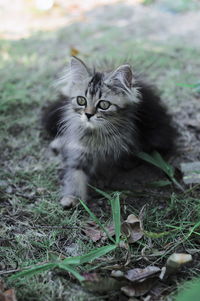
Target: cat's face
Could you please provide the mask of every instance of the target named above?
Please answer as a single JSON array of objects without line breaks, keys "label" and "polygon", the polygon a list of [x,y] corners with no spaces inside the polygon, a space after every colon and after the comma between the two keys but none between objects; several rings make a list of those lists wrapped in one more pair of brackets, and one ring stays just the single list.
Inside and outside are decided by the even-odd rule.
[{"label": "cat's face", "polygon": [[123,109],[126,104],[120,100],[123,96],[122,93],[118,93],[113,91],[107,87],[103,80],[99,78],[99,81],[95,81],[95,77],[102,76],[104,75],[97,74],[92,78],[84,84],[77,84],[75,89],[71,98],[71,106],[75,113],[79,115],[83,127],[89,128],[93,129],[101,127],[105,125],[105,123],[111,122],[113,118],[116,118],[120,110]]},{"label": "cat's face", "polygon": [[66,94],[71,97],[70,109],[73,120],[80,124],[80,126],[86,129],[91,129],[114,128],[115,124],[120,126],[120,120],[125,119],[123,112],[126,107],[138,101],[137,96],[137,91],[133,86],[134,80],[132,71],[129,65],[123,65],[111,72],[101,73],[96,72],[92,75],[83,62],[76,58],[72,58],[69,72],[67,76],[68,84]]}]

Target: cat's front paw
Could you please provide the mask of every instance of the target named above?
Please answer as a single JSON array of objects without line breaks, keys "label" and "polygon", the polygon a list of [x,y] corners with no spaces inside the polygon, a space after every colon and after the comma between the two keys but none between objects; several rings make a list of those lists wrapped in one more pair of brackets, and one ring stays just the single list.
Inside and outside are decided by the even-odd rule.
[{"label": "cat's front paw", "polygon": [[60,201],[60,203],[63,207],[64,209],[68,209],[75,206],[77,203],[78,205],[78,200],[75,198],[68,196],[64,196]]}]

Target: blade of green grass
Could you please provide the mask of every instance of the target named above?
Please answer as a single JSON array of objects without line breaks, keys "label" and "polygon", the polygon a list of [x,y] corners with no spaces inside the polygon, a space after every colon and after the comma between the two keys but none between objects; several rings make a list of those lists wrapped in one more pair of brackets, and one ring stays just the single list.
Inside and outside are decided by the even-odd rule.
[{"label": "blade of green grass", "polygon": [[138,157],[143,160],[149,163],[150,163],[155,166],[159,168],[160,168],[160,164],[159,166],[158,162],[155,161],[154,157],[144,152],[141,152],[137,154],[137,158]]},{"label": "blade of green grass", "polygon": [[29,270],[26,270],[19,272],[14,275],[13,274],[10,278],[9,276],[9,280],[14,280],[18,278],[25,277],[29,276],[30,277],[39,273],[41,273],[45,271],[49,270],[56,267],[57,264],[55,263],[45,263],[47,264],[32,266],[34,267],[27,269]]},{"label": "blade of green grass", "polygon": [[80,282],[85,280],[86,279],[82,276],[80,274],[76,269],[71,266],[66,264],[65,262],[62,262],[58,264],[57,267],[61,269],[63,269],[67,271],[73,275],[74,275],[75,278],[80,281]]},{"label": "blade of green grass", "polygon": [[148,186],[153,187],[163,187],[171,185],[173,183],[169,180],[157,180],[159,181],[154,181],[147,184]]},{"label": "blade of green grass", "polygon": [[177,231],[177,229],[173,229],[171,230],[158,233],[146,231],[144,231],[144,234],[146,237],[155,239],[170,235]]},{"label": "blade of green grass", "polygon": [[198,222],[191,228],[189,232],[186,236],[186,240],[191,236],[198,227],[200,227],[200,221]]},{"label": "blade of green grass", "polygon": [[151,155],[148,154],[143,152],[140,152],[137,156],[141,159],[159,168],[167,175],[177,188],[181,190],[182,191],[184,191],[183,187],[177,181],[174,176],[174,171],[175,173],[173,166],[172,166],[166,162],[165,161],[162,157],[158,152],[153,152],[153,154]]},{"label": "blade of green grass", "polygon": [[109,200],[113,199],[111,198],[113,197],[109,194],[91,185],[89,185],[90,187],[103,196]]},{"label": "blade of green grass", "polygon": [[92,212],[84,202],[80,199],[79,200],[81,204],[88,213],[93,220],[94,221],[98,224],[100,228],[104,231],[108,238],[114,243],[115,243],[115,241],[110,235],[107,230],[99,220]]},{"label": "blade of green grass", "polygon": [[116,193],[112,196],[109,194],[97,188],[90,185],[95,191],[102,195],[109,200],[110,200],[111,204],[111,207],[113,219],[115,230],[115,235],[116,243],[118,244],[120,240],[121,232],[121,224],[120,211],[120,207],[119,192]]},{"label": "blade of green grass", "polygon": [[95,191],[102,195],[109,200],[110,200],[111,204],[111,207],[113,219],[115,230],[115,239],[117,244],[119,243],[121,234],[121,224],[120,209],[119,192],[116,193],[112,196],[109,194],[97,188],[90,185]]},{"label": "blade of green grass", "polygon": [[172,166],[165,162],[161,156],[158,152],[155,152],[151,155],[148,154],[143,152],[140,152],[137,156],[147,162],[150,163],[155,166],[159,168],[169,176],[170,178],[174,176],[174,168]]},{"label": "blade of green grass", "polygon": [[85,263],[90,262],[108,253],[117,248],[116,244],[112,245],[110,245],[95,249],[90,252],[89,253],[82,256],[81,256],[80,260],[80,264],[84,264]]},{"label": "blade of green grass", "polygon": [[121,221],[120,206],[119,193],[117,192],[111,200],[110,199],[111,205],[112,213],[114,225],[115,231],[115,237],[116,243],[117,245],[120,241],[121,231]]},{"label": "blade of green grass", "polygon": [[41,265],[33,266],[33,267],[23,271],[17,273],[9,278],[10,280],[14,280],[18,278],[25,277],[29,276],[30,277],[43,272],[57,267],[58,268],[64,269],[73,274],[79,281],[83,281],[85,279],[78,272],[78,271],[71,266],[76,265],[82,265],[82,264],[90,262],[106,254],[115,249],[116,249],[117,245],[110,245],[95,249],[85,255],[67,258],[59,262],[49,263],[48,263]]},{"label": "blade of green grass", "polygon": [[157,164],[159,164],[161,169],[170,177],[168,178],[173,178],[174,176],[174,167],[167,163],[158,152],[154,152],[153,155],[155,161],[159,163]]},{"label": "blade of green grass", "polygon": [[115,249],[116,247],[116,245],[110,245],[106,246],[92,250],[92,251],[86,254],[79,256],[67,258],[62,261],[63,262],[67,264],[74,265],[79,265],[90,262],[91,261],[98,258]]}]

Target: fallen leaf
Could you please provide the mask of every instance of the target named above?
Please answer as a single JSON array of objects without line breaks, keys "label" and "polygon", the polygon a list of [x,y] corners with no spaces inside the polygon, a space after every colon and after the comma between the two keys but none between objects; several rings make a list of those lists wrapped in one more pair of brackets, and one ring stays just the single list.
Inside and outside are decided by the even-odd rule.
[{"label": "fallen leaf", "polygon": [[4,292],[0,291],[0,301],[17,301],[14,289],[9,289],[5,291]]},{"label": "fallen leaf", "polygon": [[70,50],[70,55],[72,56],[76,56],[81,52],[74,47],[71,47]]},{"label": "fallen leaf", "polygon": [[142,224],[141,220],[133,214],[130,214],[127,219],[122,223],[122,230],[127,237],[129,243],[133,243],[137,241],[143,237],[143,233]]},{"label": "fallen leaf", "polygon": [[85,281],[89,281],[98,282],[99,280],[99,275],[96,273],[83,273],[83,277],[85,278]]},{"label": "fallen leaf", "polygon": [[132,285],[122,287],[121,290],[126,296],[131,297],[138,297],[143,295],[147,293],[155,284],[158,280],[157,278],[151,278],[149,279],[144,280],[146,281],[130,284]]},{"label": "fallen leaf", "polygon": [[[105,227],[109,235],[112,237],[115,235],[115,231],[113,223],[109,224],[111,225],[107,225],[107,227]],[[108,238],[106,233],[102,231],[102,240],[106,240]]]},{"label": "fallen leaf", "polygon": [[121,286],[119,281],[111,277],[108,277],[104,278],[99,275],[96,273],[85,273],[87,274],[83,274],[83,275],[86,280],[85,279],[82,283],[83,287],[92,292],[98,292],[103,293],[101,292],[106,292],[114,290],[119,290]]},{"label": "fallen leaf", "polygon": [[[151,289],[151,296],[153,296],[153,300],[161,300],[163,301],[163,298],[161,298],[168,295],[172,292],[172,288],[168,283],[164,283],[160,281],[158,282],[157,282],[155,286]],[[171,301],[170,299],[167,301]],[[165,297],[164,300],[166,300]]]},{"label": "fallen leaf", "polygon": [[[105,232],[100,229],[98,225],[94,222],[92,221],[88,221],[84,226],[82,230],[86,236],[90,238],[93,242],[97,242],[97,241],[101,240],[103,241],[107,239],[107,236]],[[106,229],[110,236],[114,236],[115,233],[114,226],[115,225],[111,224],[107,226]]]},{"label": "fallen leaf", "polygon": [[88,238],[89,237],[93,242],[96,242],[101,239],[101,231],[98,229],[91,227],[84,227],[82,230]]},{"label": "fallen leaf", "polygon": [[146,279],[152,277],[152,275],[158,274],[161,271],[159,267],[153,266],[147,266],[147,267],[143,269],[139,268],[135,268],[135,269],[128,270],[124,277],[130,281],[135,282],[137,281]]}]

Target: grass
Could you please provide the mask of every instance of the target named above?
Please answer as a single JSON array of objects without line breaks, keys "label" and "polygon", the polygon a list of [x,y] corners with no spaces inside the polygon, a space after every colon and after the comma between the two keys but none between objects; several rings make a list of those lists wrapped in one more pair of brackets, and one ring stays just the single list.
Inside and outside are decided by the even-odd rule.
[{"label": "grass", "polygon": [[[189,84],[197,81],[198,67],[196,63],[200,53],[188,46],[181,48],[178,57],[176,51],[181,45],[173,39],[167,45],[139,37],[133,39],[119,27],[115,29],[102,23],[97,26],[102,35],[96,36],[97,28],[90,27],[87,23],[80,26],[74,23],[65,29],[54,32],[36,34],[29,38],[18,41],[1,40],[0,51],[4,56],[0,63],[1,73],[0,89],[1,93],[0,112],[0,148],[1,158],[0,181],[0,264],[3,277],[6,283],[15,288],[19,300],[67,300],[71,301],[117,299],[110,293],[97,295],[83,289],[77,281],[66,272],[53,268],[29,278],[21,277],[20,282],[10,278],[13,270],[25,270],[29,267],[45,264],[75,256],[82,256],[94,250],[109,245],[108,241],[94,243],[80,231],[85,222],[92,219],[91,210],[86,212],[81,204],[75,209],[64,212],[58,202],[59,183],[58,174],[59,165],[57,160],[49,159],[48,142],[40,124],[41,109],[44,104],[55,99],[56,93],[51,84],[67,60],[71,44],[76,46],[82,58],[92,62],[105,57],[120,61],[118,46],[120,44],[121,57],[129,57],[138,70],[148,74],[150,80],[156,83],[173,111],[183,104],[184,100],[195,100],[195,95],[191,93],[191,87],[180,87],[175,83],[184,83]],[[146,263],[140,252],[145,249],[145,256],[151,264],[163,265],[169,255],[174,252],[193,252],[194,258],[191,269],[184,268],[179,278],[172,280],[172,288],[176,289],[177,283],[199,275],[199,237],[200,203],[198,186],[183,192],[173,186],[148,189],[141,187],[130,196],[131,202],[126,201],[126,197],[113,192],[116,200],[120,196],[122,219],[131,213],[138,215],[143,205],[146,204],[143,220],[145,236],[131,247],[131,266],[143,267]],[[118,263],[125,264],[124,252],[120,249],[104,255],[102,262],[85,263],[83,268],[76,268],[80,274],[86,270],[96,271],[102,275],[108,275],[103,266]],[[108,202],[103,196],[103,205],[96,204],[95,213],[101,225],[109,223],[112,217],[107,203],[111,201],[112,212],[115,212],[114,219],[119,219],[112,196]],[[120,224],[115,227],[117,244],[120,239]],[[117,292],[119,300],[122,296]]]},{"label": "grass", "polygon": [[[183,187],[177,181],[175,177],[175,171],[173,167],[174,166],[172,166],[166,162],[158,152],[154,152],[151,155],[143,152],[142,152],[138,154],[138,157],[147,162],[161,169],[168,177],[175,186],[182,191],[184,191]],[[158,184],[160,183],[163,184],[163,182],[158,181],[160,182]],[[164,182],[165,185],[166,183],[166,182]],[[168,184],[168,181],[167,183]]]},{"label": "grass", "polygon": [[[29,276],[33,276],[39,273],[39,274],[44,272],[50,270],[57,268],[65,270],[74,276],[78,280],[81,282],[84,281],[84,277],[77,271],[75,267],[87,263],[91,262],[100,257],[101,257],[117,248],[120,242],[121,230],[120,211],[119,194],[116,194],[116,196],[112,197],[108,194],[108,199],[110,200],[112,211],[114,228],[115,230],[115,239],[110,235],[104,226],[99,220],[91,211],[85,203],[81,199],[80,202],[84,208],[89,214],[92,219],[96,222],[105,233],[108,239],[112,241],[114,244],[105,246],[98,248],[96,248],[89,252],[89,253],[78,256],[69,257],[64,259],[57,257],[52,261],[26,268],[26,269],[19,272],[9,278],[11,281],[20,278]],[[45,249],[49,249],[53,244],[48,241],[41,243],[37,243],[36,246],[39,246]],[[57,237],[54,234],[53,237]]]},{"label": "grass", "polygon": [[200,291],[200,280],[199,278],[192,281],[188,281],[185,285],[184,287],[177,297],[176,301],[187,301],[192,299],[197,300],[198,300]]}]

